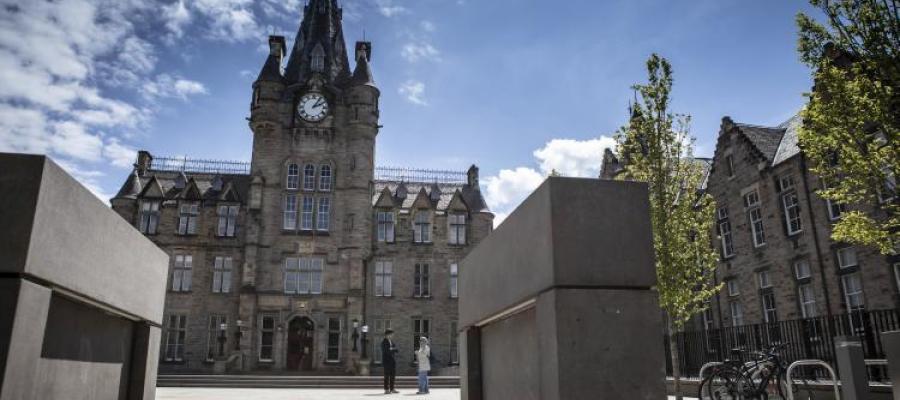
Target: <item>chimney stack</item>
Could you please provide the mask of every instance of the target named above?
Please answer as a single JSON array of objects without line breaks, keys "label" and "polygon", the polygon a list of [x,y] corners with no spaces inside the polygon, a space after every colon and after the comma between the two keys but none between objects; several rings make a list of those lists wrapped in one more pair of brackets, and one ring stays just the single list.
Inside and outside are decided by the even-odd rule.
[{"label": "chimney stack", "polygon": [[364,41],[360,41],[356,43],[355,61],[358,61],[361,56],[365,56],[366,62],[371,62],[371,56],[372,46],[371,42]]},{"label": "chimney stack", "polygon": [[273,36],[269,36],[269,40],[270,56],[275,56],[278,60],[280,65],[282,60],[286,53],[286,49],[285,40],[284,36],[271,35]]}]

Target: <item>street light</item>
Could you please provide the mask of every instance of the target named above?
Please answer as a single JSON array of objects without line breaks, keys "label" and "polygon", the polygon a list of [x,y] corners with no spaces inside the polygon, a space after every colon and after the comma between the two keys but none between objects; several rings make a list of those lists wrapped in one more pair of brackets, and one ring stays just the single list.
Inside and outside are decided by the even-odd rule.
[{"label": "street light", "polygon": [[367,359],[367,334],[369,329],[368,325],[364,325],[361,327],[362,335],[361,343],[362,349],[362,357],[363,359]]},{"label": "street light", "polygon": [[220,357],[224,356],[224,346],[226,339],[226,337],[227,323],[221,323],[219,327],[220,328],[218,340],[219,342],[219,355]]},{"label": "street light", "polygon": [[240,351],[241,342],[242,336],[243,321],[239,319],[236,322],[237,329],[235,335],[236,338],[235,343],[235,349],[236,351]]}]

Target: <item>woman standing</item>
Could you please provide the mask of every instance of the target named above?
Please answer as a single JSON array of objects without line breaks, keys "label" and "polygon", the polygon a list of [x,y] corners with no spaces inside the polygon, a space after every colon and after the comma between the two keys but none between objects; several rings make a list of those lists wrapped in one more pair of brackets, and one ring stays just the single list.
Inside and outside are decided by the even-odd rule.
[{"label": "woman standing", "polygon": [[417,394],[428,394],[429,390],[428,375],[431,368],[430,363],[431,352],[429,342],[426,337],[421,337],[419,348],[416,352],[416,356],[418,364],[418,390]]}]

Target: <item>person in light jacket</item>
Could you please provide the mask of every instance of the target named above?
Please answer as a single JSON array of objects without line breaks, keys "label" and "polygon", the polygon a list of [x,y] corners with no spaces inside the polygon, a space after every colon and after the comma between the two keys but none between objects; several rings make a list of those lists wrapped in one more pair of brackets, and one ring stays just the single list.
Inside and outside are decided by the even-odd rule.
[{"label": "person in light jacket", "polygon": [[431,353],[430,345],[428,339],[421,336],[419,348],[416,352],[416,357],[418,365],[418,390],[417,394],[428,394],[429,392],[428,374],[431,369],[430,361]]}]

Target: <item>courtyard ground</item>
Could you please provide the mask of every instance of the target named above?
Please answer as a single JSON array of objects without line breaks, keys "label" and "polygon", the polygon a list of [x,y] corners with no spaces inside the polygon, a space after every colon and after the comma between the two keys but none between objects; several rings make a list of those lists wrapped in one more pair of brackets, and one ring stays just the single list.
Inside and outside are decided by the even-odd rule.
[{"label": "courtyard ground", "polygon": [[[157,388],[156,400],[244,400],[248,399],[259,400],[353,400],[373,398],[399,398],[416,397],[433,400],[460,400],[460,389],[433,389],[429,395],[416,395],[414,390],[401,390],[399,394],[385,395],[381,390],[365,389],[241,389],[225,388],[221,389],[209,388]],[[668,399],[673,400],[674,396]]]}]

